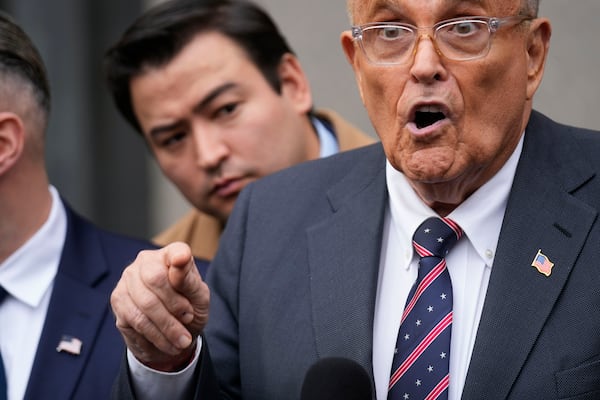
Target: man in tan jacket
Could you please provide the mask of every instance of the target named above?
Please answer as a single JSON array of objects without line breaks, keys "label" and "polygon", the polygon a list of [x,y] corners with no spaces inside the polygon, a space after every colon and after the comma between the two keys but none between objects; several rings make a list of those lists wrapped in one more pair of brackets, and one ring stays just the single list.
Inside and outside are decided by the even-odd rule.
[{"label": "man in tan jacket", "polygon": [[137,19],[106,54],[105,63],[110,91],[118,108],[127,120],[142,134],[166,177],[173,182],[195,209],[154,239],[158,245],[165,245],[177,240],[188,243],[196,257],[212,260],[218,246],[219,238],[239,193],[247,184],[259,178],[295,164],[372,143],[374,139],[357,130],[332,111],[314,110],[310,87],[301,65],[269,16],[255,4],[243,1],[203,1],[175,0],[156,6]]}]

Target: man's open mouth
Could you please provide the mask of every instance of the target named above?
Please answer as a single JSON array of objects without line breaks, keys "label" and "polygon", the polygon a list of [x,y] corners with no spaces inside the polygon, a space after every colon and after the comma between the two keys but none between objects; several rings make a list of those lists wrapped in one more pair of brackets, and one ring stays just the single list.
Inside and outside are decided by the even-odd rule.
[{"label": "man's open mouth", "polygon": [[426,106],[421,106],[417,108],[414,114],[414,122],[418,129],[422,129],[432,125],[441,120],[445,119],[446,115],[442,107],[434,105],[428,105]]}]

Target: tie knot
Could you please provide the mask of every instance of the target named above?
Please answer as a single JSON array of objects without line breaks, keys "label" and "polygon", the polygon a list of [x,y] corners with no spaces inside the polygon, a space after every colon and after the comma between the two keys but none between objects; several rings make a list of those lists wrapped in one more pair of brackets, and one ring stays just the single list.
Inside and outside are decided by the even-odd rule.
[{"label": "tie knot", "polygon": [[455,222],[450,219],[446,218],[430,217],[423,222],[417,229],[413,237],[413,246],[420,257],[434,256],[444,258],[451,248],[455,245],[462,235],[463,231]]}]

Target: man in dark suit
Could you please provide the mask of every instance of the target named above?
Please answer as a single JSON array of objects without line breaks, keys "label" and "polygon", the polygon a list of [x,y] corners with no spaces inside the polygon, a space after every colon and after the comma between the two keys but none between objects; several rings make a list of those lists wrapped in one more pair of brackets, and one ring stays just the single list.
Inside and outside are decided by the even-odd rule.
[{"label": "man in dark suit", "polygon": [[17,399],[106,399],[122,358],[124,347],[109,307],[109,296],[125,266],[133,260],[141,249],[153,248],[149,242],[117,235],[98,228],[74,212],[49,183],[45,167],[44,152],[45,133],[50,105],[50,92],[44,65],[36,48],[23,30],[5,14],[0,14],[0,353],[2,362],[0,370],[0,398]]},{"label": "man in dark suit", "polygon": [[[382,143],[296,167],[250,185],[238,199],[205,285],[189,260],[189,249],[176,243],[132,264],[128,276],[116,286],[112,304],[128,346],[139,362],[152,366],[155,359],[179,372],[169,377],[176,380],[196,363],[196,376],[182,377],[189,391],[213,389],[210,373],[215,372],[221,392],[213,397],[253,399],[298,399],[306,370],[320,359],[336,355],[357,361],[371,377],[375,399],[424,399],[418,392],[438,367],[433,358],[450,359],[433,399],[595,399],[600,397],[600,306],[598,257],[600,253],[600,133],[561,125],[532,110],[533,95],[541,82],[551,33],[549,20],[537,17],[538,1],[494,1],[348,0],[353,29],[342,34],[342,45],[355,72],[361,96]],[[419,256],[432,256],[418,246],[412,251],[413,232],[430,232],[417,227],[432,216],[458,227],[458,242],[428,278],[437,284],[438,277],[449,274],[452,282],[430,300],[447,299],[448,289],[453,292],[452,311],[439,330],[432,329],[416,353],[392,368],[413,337],[404,331],[403,310],[406,303],[408,316],[430,288],[422,283]],[[115,397],[159,398],[172,392],[163,381],[162,392],[142,390],[142,376],[121,374]],[[135,282],[165,281],[155,274],[166,256],[183,261],[168,268],[170,286],[139,286]],[[424,354],[441,343],[450,330],[449,353],[442,349],[416,372]],[[173,300],[166,308],[131,307],[141,299]],[[416,279],[421,297],[413,303],[411,287]],[[424,320],[406,319],[416,330]],[[424,315],[438,306],[422,307]],[[413,372],[417,378],[403,382]]]}]

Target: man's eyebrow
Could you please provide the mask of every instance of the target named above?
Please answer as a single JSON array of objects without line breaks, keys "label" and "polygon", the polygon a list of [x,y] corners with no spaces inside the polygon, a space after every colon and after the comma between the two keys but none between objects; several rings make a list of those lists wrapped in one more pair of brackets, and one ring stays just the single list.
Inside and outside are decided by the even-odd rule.
[{"label": "man's eyebrow", "polygon": [[169,124],[157,126],[149,130],[149,135],[152,139],[156,139],[158,137],[162,134],[175,130],[184,124],[183,123],[182,121],[176,121],[176,122]]},{"label": "man's eyebrow", "polygon": [[227,82],[215,88],[206,95],[194,108],[194,113],[199,113],[209,106],[210,103],[223,93],[227,91],[232,89],[238,85],[233,82]]},{"label": "man's eyebrow", "polygon": [[[229,82],[215,88],[211,91],[203,98],[199,101],[197,105],[193,108],[194,113],[200,113],[209,106],[210,103],[223,93],[237,86],[234,82]],[[175,130],[183,125],[183,121],[175,121],[175,122],[168,124],[155,127],[150,130],[149,134],[152,138],[156,138],[162,134]]]}]

